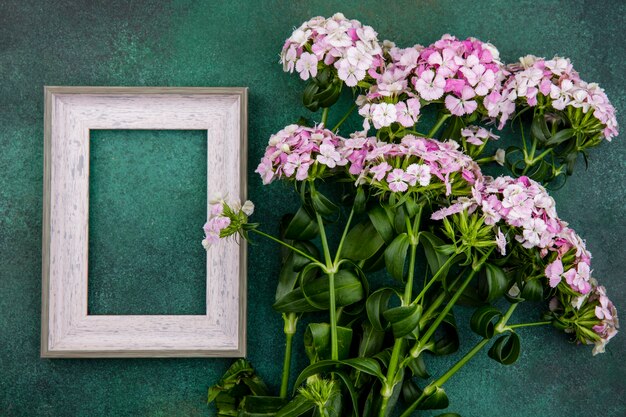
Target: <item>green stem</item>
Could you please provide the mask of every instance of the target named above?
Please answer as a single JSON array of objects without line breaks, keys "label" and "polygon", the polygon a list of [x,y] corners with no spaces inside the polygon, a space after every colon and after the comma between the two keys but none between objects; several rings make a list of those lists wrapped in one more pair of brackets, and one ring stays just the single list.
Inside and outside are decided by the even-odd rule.
[{"label": "green stem", "polygon": [[[388,414],[386,410],[388,402],[393,393],[394,383],[396,380],[396,375],[400,361],[400,356],[404,354],[402,353],[403,343],[403,339],[395,339],[393,348],[386,376],[386,380],[381,389],[381,394],[382,398],[378,416],[384,417]],[[403,300],[403,305],[408,305],[411,303],[412,293],[412,287],[414,275],[416,254],[417,250],[417,242],[412,242],[410,246],[410,260],[407,280]]]},{"label": "green stem", "polygon": [[439,277],[448,267],[451,264],[455,257],[456,256],[452,255],[446,261],[439,269],[431,279],[424,287],[420,293],[414,301],[415,302],[419,302],[419,301],[426,293],[431,286],[436,282]]},{"label": "green stem", "polygon": [[[490,342],[491,338],[484,338],[479,342],[456,363],[438,379],[431,383],[424,389],[422,393],[399,417],[409,417],[421,402],[431,395],[446,382],[478,353],[486,345]],[[508,330],[506,324],[508,320],[517,306],[517,304],[512,304],[506,313],[497,324],[494,336],[499,334],[504,331]],[[497,329],[505,329],[501,331]]]},{"label": "green stem", "polygon": [[292,340],[296,330],[297,317],[295,313],[289,313],[289,315],[283,315],[285,322],[284,330],[286,337],[286,343],[281,385],[280,390],[280,398],[286,398],[288,393],[288,386],[290,370],[292,349]]},{"label": "green stem", "polygon": [[321,267],[325,266],[316,259],[310,255],[302,251],[283,241],[273,236],[261,231],[257,229],[251,229],[251,231],[265,237],[278,243],[284,246],[306,258],[310,260]]},{"label": "green stem", "polygon": [[332,131],[335,132],[336,132],[339,127],[347,120],[350,115],[357,107],[357,105],[355,104],[353,105],[352,105],[348,111],[341,119],[333,128]]},{"label": "green stem", "polygon": [[325,269],[329,279],[329,302],[331,334],[331,360],[338,360],[338,347],[337,332],[336,309],[335,279],[336,267],[333,263],[330,253],[323,220],[320,214],[316,212],[316,218],[320,232],[320,237],[322,244],[326,265]]},{"label": "green stem", "polygon": [[288,386],[290,369],[291,359],[292,344],[293,334],[286,334],[286,344],[284,361],[283,368],[282,380],[280,390],[280,398],[286,398],[288,393]]},{"label": "green stem", "polygon": [[447,113],[445,113],[440,115],[435,125],[429,132],[427,136],[428,138],[432,138],[437,132],[446,120],[450,117],[451,117],[451,114]]},{"label": "green stem", "polygon": [[323,124],[325,128],[326,126],[327,120],[328,118],[329,108],[327,107],[325,108],[323,108],[323,109],[321,117],[321,124]]},{"label": "green stem", "polygon": [[509,325],[508,327],[511,329],[521,328],[528,327],[546,325],[548,325],[552,324],[552,321],[543,321],[541,322],[524,323]]},{"label": "green stem", "polygon": [[469,275],[457,290],[436,319],[423,336],[419,340],[416,346],[422,345],[428,342],[448,313],[450,311],[461,296],[477,272],[478,272],[493,250],[491,248],[483,257],[472,269]]},{"label": "green stem", "polygon": [[340,242],[335,255],[334,262],[335,265],[339,262],[344,242],[345,239],[349,230],[350,225],[352,221],[354,213],[354,207],[352,207],[343,232]]}]

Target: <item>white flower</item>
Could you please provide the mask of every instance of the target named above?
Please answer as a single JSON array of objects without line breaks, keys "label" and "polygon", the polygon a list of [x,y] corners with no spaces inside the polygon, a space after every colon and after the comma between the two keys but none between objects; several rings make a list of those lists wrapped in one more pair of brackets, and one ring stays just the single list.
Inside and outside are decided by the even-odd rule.
[{"label": "white flower", "polygon": [[498,148],[500,149],[497,149],[494,157],[494,161],[500,165],[503,166],[505,162],[505,158],[506,152],[504,149]]},{"label": "white flower", "polygon": [[372,104],[373,109],[372,112],[372,120],[376,129],[380,129],[382,127],[389,126],[397,120],[397,116],[396,109],[394,105],[389,103],[382,103],[378,104]]},{"label": "white flower", "polygon": [[410,185],[415,185],[415,183],[419,183],[422,186],[427,186],[430,184],[431,176],[431,170],[428,165],[412,164],[406,168],[406,173],[411,176]]},{"label": "white flower", "polygon": [[307,52],[303,52],[295,67],[298,72],[303,80],[306,80],[317,75],[317,67],[318,61],[317,57],[313,54]]},{"label": "white flower", "polygon": [[207,239],[203,239],[202,241],[202,245],[205,250],[209,250],[208,249],[210,246],[210,244],[208,240]]},{"label": "white flower", "polygon": [[244,204],[242,205],[241,210],[242,211],[248,216],[250,216],[253,214],[255,206],[254,205],[250,200],[246,200]]},{"label": "white flower", "polygon": [[338,74],[339,78],[343,80],[347,86],[352,87],[356,86],[358,82],[364,78],[365,78],[366,71],[358,67],[350,64],[350,62],[346,59],[340,59],[335,65],[338,70]]},{"label": "white flower", "polygon": [[497,230],[495,242],[501,255],[505,256],[506,254],[506,238],[499,228]]}]

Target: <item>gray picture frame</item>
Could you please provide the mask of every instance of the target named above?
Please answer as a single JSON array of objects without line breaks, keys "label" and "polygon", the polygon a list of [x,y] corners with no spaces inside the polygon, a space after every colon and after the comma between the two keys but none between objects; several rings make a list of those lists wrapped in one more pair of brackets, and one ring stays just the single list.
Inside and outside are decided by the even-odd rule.
[{"label": "gray picture frame", "polygon": [[246,291],[247,253],[245,240],[224,239],[207,251],[207,313],[200,316],[186,315],[160,316],[88,315],[87,304],[88,199],[89,195],[89,129],[131,129],[206,130],[208,143],[207,184],[211,183],[222,191],[246,200],[247,177],[247,87],[67,87],[45,86],[42,282],[41,358],[139,357],[243,357],[246,353]]}]

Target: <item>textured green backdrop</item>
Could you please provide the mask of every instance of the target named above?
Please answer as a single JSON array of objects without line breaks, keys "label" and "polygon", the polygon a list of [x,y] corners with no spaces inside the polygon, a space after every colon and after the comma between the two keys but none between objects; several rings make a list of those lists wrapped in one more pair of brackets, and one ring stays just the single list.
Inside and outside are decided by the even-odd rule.
[{"label": "textured green backdrop", "polygon": [[[256,220],[274,229],[281,212],[296,203],[286,188],[276,184],[266,189],[252,172],[270,134],[300,116],[300,91],[303,85],[295,76],[284,75],[277,63],[279,50],[292,28],[311,16],[339,11],[375,27],[381,37],[406,45],[432,42],[444,32],[493,41],[508,62],[528,53],[549,56],[557,53],[571,57],[584,79],[600,82],[619,111],[619,122],[626,129],[625,52],[622,33],[625,27],[625,2],[575,1],[372,1],[276,2],[108,1],[86,2],[2,0],[0,6],[0,416],[213,416],[205,404],[207,386],[216,381],[231,361],[222,359],[44,360],[39,358],[43,120],[43,85],[212,86],[248,86],[250,90],[249,152],[250,156],[249,195],[257,204]],[[447,384],[452,410],[473,417],[522,416],[621,417],[626,415],[626,336],[619,334],[603,356],[591,357],[591,348],[571,346],[562,335],[549,328],[522,331],[523,353],[519,364],[504,368],[482,356]],[[145,258],[135,283],[105,281],[126,276],[113,272],[125,260],[104,249],[93,270],[100,274],[100,287],[92,288],[97,311],[141,311],[162,291],[176,295],[185,307],[162,303],[163,309],[196,309],[194,267],[188,261],[197,257],[201,219],[194,218],[195,207],[170,206],[159,210],[124,193],[124,200],[111,203],[120,214],[144,212],[154,220],[139,227],[128,218],[117,221],[102,210],[91,230],[95,237],[119,232],[118,243],[131,242],[132,255]],[[594,151],[589,171],[579,170],[564,188],[554,194],[561,214],[585,237],[594,257],[595,275],[605,283],[618,307],[626,315],[625,255],[625,135]],[[274,388],[278,386],[282,320],[270,307],[278,265],[274,245],[250,247],[248,356]],[[174,138],[189,138],[188,147],[168,148],[166,135],[156,135],[159,145],[146,144],[146,136],[100,133],[97,158],[109,158],[126,143],[131,155],[120,160],[127,166],[132,163],[154,175],[182,175],[152,189],[175,195],[161,188],[180,184],[186,202],[205,198],[189,167],[198,167],[198,177],[206,174],[192,151],[204,152],[193,134],[175,133]],[[94,178],[93,193],[104,202],[123,187],[109,176]],[[159,275],[149,257],[158,251],[160,262],[181,273]],[[129,287],[128,307],[110,291]],[[110,160],[91,160],[103,169],[116,169]],[[168,246],[158,239],[162,234],[182,243]],[[138,295],[152,282],[155,290],[143,300]],[[473,336],[466,330],[462,340],[467,348]]]}]

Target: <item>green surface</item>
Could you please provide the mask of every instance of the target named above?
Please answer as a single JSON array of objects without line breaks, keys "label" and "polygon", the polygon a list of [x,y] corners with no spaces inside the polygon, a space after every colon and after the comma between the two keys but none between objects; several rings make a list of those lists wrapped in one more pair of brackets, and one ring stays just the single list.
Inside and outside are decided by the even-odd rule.
[{"label": "green surface", "polygon": [[[507,62],[527,53],[550,56],[557,53],[571,57],[584,79],[600,82],[618,109],[620,124],[626,129],[625,51],[622,34],[625,26],[626,6],[624,2],[560,1],[462,1],[190,2],[101,1],[97,2],[25,1],[0,1],[0,267],[0,416],[208,416],[214,413],[205,406],[206,388],[216,381],[231,361],[206,359],[132,360],[40,360],[41,234],[43,132],[43,85],[249,86],[250,90],[249,163],[254,169],[270,134],[299,118],[301,81],[284,73],[277,63],[279,50],[292,28],[312,16],[340,11],[375,27],[383,38],[390,38],[403,45],[430,43],[446,32],[493,41]],[[447,384],[452,410],[466,417],[517,416],[620,417],[626,415],[626,337],[621,333],[609,346],[606,354],[592,358],[590,348],[572,346],[562,334],[548,328],[521,330],[523,349],[520,363],[503,368],[483,355]],[[582,166],[564,188],[554,193],[561,214],[583,236],[594,255],[595,274],[606,285],[619,309],[626,311],[625,203],[624,174],[626,150],[624,135],[594,151],[589,170],[585,172]],[[277,388],[280,375],[282,319],[270,309],[278,263],[275,245],[250,246],[248,341],[249,357],[272,387]],[[174,259],[171,268],[194,270],[192,249],[202,225],[187,207],[182,217],[159,218],[150,230],[138,229],[142,242],[167,232],[190,257]],[[287,186],[263,187],[251,168],[249,195],[258,206],[254,218],[271,230],[275,230],[280,214],[297,202]],[[179,152],[157,145],[154,152],[135,148],[131,151],[152,174],[174,172],[197,146],[192,145]],[[187,304],[171,308],[193,308],[191,279],[169,287]],[[467,328],[461,336],[466,350],[474,339]],[[104,218],[90,233],[106,236]],[[98,308],[118,310],[118,305],[104,299]],[[104,275],[112,273],[116,260],[101,266]],[[138,256],[145,256],[145,245],[129,248]],[[106,194],[119,185],[102,181]],[[452,358],[436,362],[442,371]],[[146,300],[132,309],[151,308]],[[178,132],[173,139],[196,138]],[[132,203],[132,216],[143,207]],[[137,279],[154,280],[154,275]],[[128,285],[143,285],[139,280]]]},{"label": "green surface", "polygon": [[206,220],[207,180],[207,131],[157,131],[93,130],[90,135],[89,254],[88,314],[206,314],[206,252],[197,242],[204,235],[199,226]]}]

